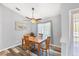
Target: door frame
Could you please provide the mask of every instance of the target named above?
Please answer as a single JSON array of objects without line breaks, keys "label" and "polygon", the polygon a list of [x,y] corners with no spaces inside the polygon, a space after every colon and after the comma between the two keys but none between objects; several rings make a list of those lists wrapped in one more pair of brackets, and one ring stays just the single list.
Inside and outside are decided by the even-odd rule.
[{"label": "door frame", "polygon": [[77,8],[69,10],[69,48],[68,49],[69,55],[74,55],[73,52],[74,54],[73,49],[73,43],[74,45],[73,38],[73,13],[79,10],[79,8]]}]

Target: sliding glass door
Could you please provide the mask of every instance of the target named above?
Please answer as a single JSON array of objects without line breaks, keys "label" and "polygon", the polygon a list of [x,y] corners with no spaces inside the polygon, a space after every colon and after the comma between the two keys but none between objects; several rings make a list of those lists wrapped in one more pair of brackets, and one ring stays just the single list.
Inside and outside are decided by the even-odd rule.
[{"label": "sliding glass door", "polygon": [[38,24],[38,33],[42,33],[43,35],[43,39],[46,39],[47,36],[51,36],[51,22],[45,22],[47,23],[42,23]]}]

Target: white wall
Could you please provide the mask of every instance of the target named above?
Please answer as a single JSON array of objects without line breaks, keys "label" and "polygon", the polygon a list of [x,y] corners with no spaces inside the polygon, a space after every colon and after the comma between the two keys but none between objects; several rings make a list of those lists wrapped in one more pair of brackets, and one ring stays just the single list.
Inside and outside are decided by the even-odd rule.
[{"label": "white wall", "polygon": [[[67,4],[62,4],[61,7],[61,16],[62,22],[61,20],[62,24],[62,30],[61,28],[62,32],[62,55],[68,56],[66,55],[72,55],[73,51],[72,52],[73,47],[72,49],[73,42],[72,44],[73,40],[71,36],[70,40],[69,37],[69,10],[77,8],[79,8],[79,4],[77,3],[69,3],[71,4],[65,3]],[[72,33],[70,35],[72,36]]]},{"label": "white wall", "polygon": [[53,30],[52,29],[53,35],[53,41],[55,45],[61,46],[60,40],[61,36],[61,15],[59,15],[55,16],[52,20],[52,26],[53,24],[52,28]]},{"label": "white wall", "polygon": [[[21,43],[21,40],[23,32],[27,32],[26,31],[29,32],[31,31],[31,26],[30,22],[26,22],[26,25],[28,25],[29,30],[26,29],[25,31],[18,31],[15,30],[15,21],[19,20],[23,20],[23,16],[22,16],[15,12],[11,10],[0,4],[0,13],[1,11],[0,16],[0,50],[13,46],[18,44]],[[2,30],[1,31],[1,29],[2,29]],[[2,32],[2,33],[1,34],[1,32]],[[2,38],[1,39],[1,37],[2,37]]]},{"label": "white wall", "polygon": [[2,27],[1,20],[2,22],[1,18],[2,20],[1,13],[2,15],[1,9],[0,7],[0,46],[1,48],[2,39],[1,41],[2,37],[2,34],[1,36],[2,32]]},{"label": "white wall", "polygon": [[37,34],[37,24],[31,24],[31,32],[33,32],[36,36]]}]

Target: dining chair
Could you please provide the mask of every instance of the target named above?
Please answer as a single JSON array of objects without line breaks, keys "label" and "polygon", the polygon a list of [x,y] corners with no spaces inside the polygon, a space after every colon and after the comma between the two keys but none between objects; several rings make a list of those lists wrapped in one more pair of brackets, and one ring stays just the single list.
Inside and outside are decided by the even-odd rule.
[{"label": "dining chair", "polygon": [[[36,53],[37,48],[35,42],[30,42],[31,45],[32,43],[32,48],[35,53]],[[30,36],[29,39],[34,40],[35,40],[36,37],[34,36]]]},{"label": "dining chair", "polygon": [[41,33],[39,33],[37,37],[40,39],[44,38],[43,37],[43,34]]},{"label": "dining chair", "polygon": [[30,36],[36,37],[35,36],[35,35],[32,31],[30,34]]},{"label": "dining chair", "polygon": [[29,36],[24,36],[24,38],[22,40],[22,47],[27,50],[28,50],[29,55],[31,55],[31,53],[32,45],[31,45],[29,40]]},{"label": "dining chair", "polygon": [[26,39],[22,38],[22,48],[25,49],[25,40]]},{"label": "dining chair", "polygon": [[49,51],[49,48],[51,37],[47,37],[46,41],[45,42],[45,46],[44,44],[42,48],[41,46],[42,52],[42,56],[43,54],[45,49],[46,53],[46,56]]}]

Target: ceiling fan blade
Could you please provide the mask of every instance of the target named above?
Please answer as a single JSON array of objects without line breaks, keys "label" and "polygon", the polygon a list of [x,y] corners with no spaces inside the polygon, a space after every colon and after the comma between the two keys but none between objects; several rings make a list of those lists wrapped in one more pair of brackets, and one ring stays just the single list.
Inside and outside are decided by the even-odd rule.
[{"label": "ceiling fan blade", "polygon": [[25,18],[30,19],[30,20],[32,19],[26,16]]},{"label": "ceiling fan blade", "polygon": [[39,19],[35,19],[38,20],[43,20],[41,18],[37,18]]}]

